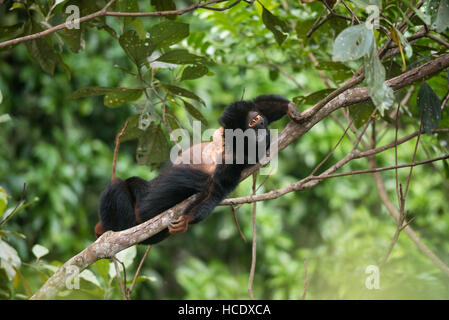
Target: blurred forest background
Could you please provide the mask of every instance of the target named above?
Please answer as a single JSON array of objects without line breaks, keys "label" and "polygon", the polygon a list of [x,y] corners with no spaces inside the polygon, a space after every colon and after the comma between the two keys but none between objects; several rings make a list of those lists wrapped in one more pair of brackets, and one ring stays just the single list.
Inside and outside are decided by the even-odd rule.
[{"label": "blurred forest background", "polygon": [[[0,115],[9,114],[0,121],[0,185],[4,190],[1,194],[0,213],[11,211],[20,200],[24,183],[28,205],[0,227],[2,257],[8,252],[16,262],[3,260],[0,269],[0,298],[23,299],[35,292],[60,265],[93,242],[99,195],[110,179],[115,136],[128,118],[141,112],[146,97],[142,95],[119,106],[106,106],[102,95],[74,98],[73,93],[88,86],[137,88],[141,86],[132,60],[112,34],[119,36],[129,29],[143,32],[164,21],[175,21],[162,17],[126,18],[106,17],[108,28],[92,24],[82,35],[79,51],[70,46],[61,33],[53,34],[56,62],[46,69],[25,43],[0,50]],[[300,299],[304,291],[306,258],[308,273],[307,299],[447,299],[449,295],[449,277],[439,270],[415,245],[406,234],[401,234],[380,274],[380,289],[368,290],[365,285],[367,266],[378,264],[387,251],[396,229],[396,223],[382,204],[372,174],[326,179],[313,188],[257,203],[257,262],[254,281],[254,297],[268,299]],[[160,68],[155,79],[189,89],[205,102],[190,100],[196,112],[176,103],[166,105],[180,126],[191,130],[190,123],[195,118],[203,120],[203,130],[218,127],[217,119],[226,105],[241,98],[251,99],[260,94],[277,93],[291,99],[329,88],[323,78],[335,89],[361,67],[360,60],[343,63],[332,62],[332,47],[336,36],[352,23],[348,20],[335,18],[319,27],[309,38],[306,34],[320,16],[325,16],[328,9],[320,2],[280,1],[263,0],[250,4],[244,1],[225,11],[198,10],[176,17],[176,21],[190,24],[189,34],[173,46],[207,58],[207,70],[197,78],[179,80],[180,69]],[[247,285],[251,262],[252,204],[244,204],[236,213],[247,242],[243,242],[235,226],[231,206],[218,206],[206,221],[153,247],[145,262],[132,297],[136,299],[248,299]],[[411,224],[422,240],[443,262],[449,263],[449,167],[446,161],[414,167],[406,203],[408,218],[417,217]],[[345,116],[355,118],[352,107],[324,119],[279,154],[278,171],[266,180],[258,193],[281,188],[307,176],[338,142],[347,124]],[[71,299],[120,299],[120,292],[108,260],[99,260],[82,277],[79,290],[65,290],[57,297]],[[0,6],[0,29],[26,20],[29,12],[39,21],[38,10],[48,10],[52,1],[21,2],[5,1]],[[150,180],[158,171],[136,163],[137,139],[122,142],[117,167],[118,177],[139,176]],[[447,134],[421,134],[416,160],[422,160],[448,153]],[[412,68],[449,49],[427,38],[420,38],[413,46],[413,54],[407,57],[407,69]],[[403,108],[398,135],[402,137],[419,129],[417,83]],[[138,245],[121,255],[131,279],[146,248]],[[283,40],[262,22],[263,6],[284,23]],[[377,125],[385,127],[378,146],[395,140],[394,120],[378,116]],[[446,71],[426,81],[438,97],[443,98],[448,90]],[[397,205],[395,170],[381,172],[391,202]],[[354,144],[345,137],[326,164],[327,168],[350,152]],[[398,147],[398,163],[411,163],[416,140],[411,140]],[[408,7],[399,1],[385,13],[386,20],[400,19]],[[377,155],[378,166],[395,165],[394,148]],[[252,180],[248,177],[231,196],[251,195]],[[368,163],[365,158],[348,163],[343,171],[367,169]],[[157,11],[158,1],[137,1],[140,11]],[[401,73],[402,58],[398,54],[386,63],[397,74]],[[405,36],[411,36],[423,23],[415,16]],[[446,105],[438,128],[447,128],[449,113]],[[386,36],[380,28],[375,33],[379,48]],[[166,1],[184,9],[192,1]],[[407,180],[409,169],[401,169],[398,176],[403,183]],[[0,33],[1,42],[19,35],[18,34]],[[410,86],[395,95],[399,102],[409,91]],[[318,100],[296,105],[301,112]],[[339,13],[348,15],[344,5],[338,4],[334,9]],[[274,126],[280,130],[289,122],[286,118]],[[101,10],[106,1],[92,1]],[[62,3],[53,10],[58,14],[67,3]],[[161,114],[160,105],[156,105],[155,112]],[[367,14],[359,11],[362,22]]]}]

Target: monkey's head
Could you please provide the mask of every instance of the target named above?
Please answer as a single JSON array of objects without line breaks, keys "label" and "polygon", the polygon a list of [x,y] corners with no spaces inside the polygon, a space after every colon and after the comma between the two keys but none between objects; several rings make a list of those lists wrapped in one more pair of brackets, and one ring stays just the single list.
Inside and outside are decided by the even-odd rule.
[{"label": "monkey's head", "polygon": [[279,95],[269,94],[271,95],[262,95],[251,101],[238,101],[231,104],[225,109],[222,115],[219,119],[220,124],[226,129],[240,129],[245,130],[250,128],[257,129],[266,129],[270,123],[282,118],[288,112],[288,106],[291,102],[287,99]]},{"label": "monkey's head", "polygon": [[[219,119],[220,124],[224,127],[225,141],[232,141],[234,158],[241,155],[245,164],[255,164],[261,157],[260,151],[263,145],[263,152],[270,146],[270,133],[267,127],[270,123],[279,119],[287,113],[289,101],[283,97],[278,95],[262,95],[251,101],[238,101],[231,104],[225,109],[222,115]],[[228,140],[226,129],[232,129],[233,133],[232,140]],[[239,145],[244,149],[239,152]],[[227,147],[231,144],[226,143]]]}]

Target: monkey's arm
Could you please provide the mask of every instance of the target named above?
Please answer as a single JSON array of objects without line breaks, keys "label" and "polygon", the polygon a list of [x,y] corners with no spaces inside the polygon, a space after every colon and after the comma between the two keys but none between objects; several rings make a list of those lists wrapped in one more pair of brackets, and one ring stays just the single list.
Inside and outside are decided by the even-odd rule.
[{"label": "monkey's arm", "polygon": [[182,216],[170,224],[168,228],[170,233],[186,232],[189,223],[196,223],[206,218],[221,201],[225,199],[227,195],[235,189],[239,182],[241,173],[244,167],[239,165],[219,165],[207,183],[204,189],[198,194],[196,198],[186,209]]},{"label": "monkey's arm", "polygon": [[279,95],[271,94],[266,95],[262,95],[253,100],[258,110],[267,117],[269,123],[276,121],[282,117],[287,114],[290,119],[296,122],[303,121],[299,114],[294,103],[283,97]]}]

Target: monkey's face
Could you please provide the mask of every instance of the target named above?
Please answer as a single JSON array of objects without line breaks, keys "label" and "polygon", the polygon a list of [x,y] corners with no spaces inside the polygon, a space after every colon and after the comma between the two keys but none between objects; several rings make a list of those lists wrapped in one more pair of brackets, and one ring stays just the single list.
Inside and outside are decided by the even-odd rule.
[{"label": "monkey's face", "polygon": [[270,144],[270,132],[268,129],[269,121],[266,115],[260,111],[253,102],[239,101],[232,104],[226,108],[219,120],[220,124],[224,127],[225,153],[227,158],[233,160],[235,164],[254,164],[265,156],[267,150]]},{"label": "monkey's face", "polygon": [[262,114],[257,111],[249,111],[247,117],[246,124],[247,122],[246,130],[255,130],[257,142],[259,143],[265,141],[269,140],[269,132],[267,127],[268,121],[266,117]]},{"label": "monkey's face", "polygon": [[247,122],[247,129],[250,128],[257,130],[258,129],[266,129],[267,119],[261,114],[257,111],[249,111],[247,117],[246,124]]}]

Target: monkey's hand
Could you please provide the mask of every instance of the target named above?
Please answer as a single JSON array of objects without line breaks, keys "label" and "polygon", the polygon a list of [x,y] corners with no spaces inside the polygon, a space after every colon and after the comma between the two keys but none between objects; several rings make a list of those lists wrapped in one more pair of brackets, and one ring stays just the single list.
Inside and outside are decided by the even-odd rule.
[{"label": "monkey's hand", "polygon": [[178,219],[174,221],[169,224],[168,229],[170,234],[181,233],[186,231],[189,223],[192,219],[191,215],[183,215],[178,218]]}]

